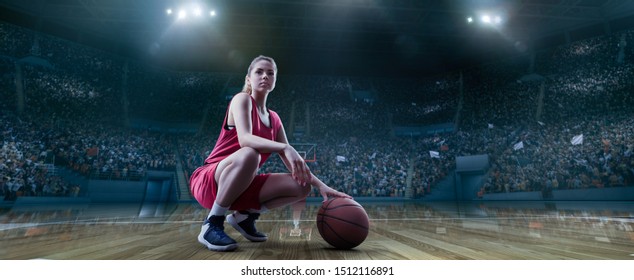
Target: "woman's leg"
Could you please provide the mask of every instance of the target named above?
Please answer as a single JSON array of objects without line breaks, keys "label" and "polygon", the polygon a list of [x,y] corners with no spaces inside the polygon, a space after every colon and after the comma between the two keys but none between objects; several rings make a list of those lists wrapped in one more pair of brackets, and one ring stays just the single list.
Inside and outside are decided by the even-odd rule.
[{"label": "woman's leg", "polygon": [[220,162],[217,167],[214,177],[218,187],[216,199],[204,224],[198,237],[198,241],[209,249],[217,251],[231,251],[237,249],[237,243],[224,232],[225,213],[231,205],[249,186],[257,171],[260,158],[259,152],[251,148],[242,148]]},{"label": "woman's leg", "polygon": [[270,175],[264,184],[260,192],[260,203],[268,209],[276,208],[288,205],[301,200],[307,197],[311,190],[311,185],[301,186],[292,178],[291,174],[285,173],[275,173]]},{"label": "woman's leg", "polygon": [[259,163],[261,158],[258,152],[251,148],[245,147],[237,151],[219,163],[215,174],[215,178],[218,186],[218,190],[216,198],[216,203],[224,207],[230,207],[233,202],[246,190],[257,173]]},{"label": "woman's leg", "polygon": [[243,209],[243,211],[237,211],[227,217],[228,222],[246,238],[251,241],[260,242],[268,240],[266,234],[260,232],[256,229],[255,224],[260,215],[261,210],[275,208],[287,205],[303,199],[307,196],[310,190],[310,186],[301,187],[289,174],[270,174],[260,189],[259,200],[262,207],[260,210],[250,209]]}]

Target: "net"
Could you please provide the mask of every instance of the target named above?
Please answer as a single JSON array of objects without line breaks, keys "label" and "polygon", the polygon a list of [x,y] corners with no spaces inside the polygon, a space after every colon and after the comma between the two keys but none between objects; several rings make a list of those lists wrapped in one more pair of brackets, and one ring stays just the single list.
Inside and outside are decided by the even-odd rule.
[{"label": "net", "polygon": [[291,146],[293,146],[299,154],[299,155],[303,157],[306,162],[315,162],[316,160],[316,144],[312,143],[291,143]]}]

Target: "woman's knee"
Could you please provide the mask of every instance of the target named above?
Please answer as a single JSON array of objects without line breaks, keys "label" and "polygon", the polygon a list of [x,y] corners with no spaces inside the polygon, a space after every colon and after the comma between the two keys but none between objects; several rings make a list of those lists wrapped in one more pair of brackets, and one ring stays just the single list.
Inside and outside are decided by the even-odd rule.
[{"label": "woman's knee", "polygon": [[270,175],[264,184],[260,193],[261,201],[269,201],[281,198],[288,200],[294,200],[292,201],[300,200],[307,197],[311,191],[311,185],[302,186],[297,183],[291,176],[290,174],[275,173]]},{"label": "woman's knee", "polygon": [[[226,173],[225,171],[228,169],[239,172],[241,177],[246,176],[251,176],[251,178],[256,175],[259,165],[260,159],[260,155],[256,150],[252,148],[245,147],[240,149],[219,163],[215,173],[215,178],[216,182],[220,182],[222,175]],[[232,180],[236,178],[231,178]]]},{"label": "woman's knee", "polygon": [[246,168],[252,169],[255,170],[258,168],[261,158],[260,153],[256,150],[252,148],[248,147],[243,147],[237,152],[235,153],[240,153],[240,155],[236,158],[234,162]]},{"label": "woman's knee", "polygon": [[290,174],[285,174],[290,185],[286,188],[292,193],[292,195],[300,199],[307,197],[310,193],[312,189],[311,185],[309,184],[303,186],[298,183],[293,179],[292,178]]},{"label": "woman's knee", "polygon": [[305,198],[310,194],[311,190],[312,189],[310,184],[308,184],[304,186],[300,186],[299,191],[298,199],[299,198]]}]

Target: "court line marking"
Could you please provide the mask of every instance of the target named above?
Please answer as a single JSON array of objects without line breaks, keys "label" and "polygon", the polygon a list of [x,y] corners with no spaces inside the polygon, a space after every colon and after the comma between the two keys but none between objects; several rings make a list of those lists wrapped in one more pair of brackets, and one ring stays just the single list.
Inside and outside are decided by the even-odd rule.
[{"label": "court line marking", "polygon": [[[131,217],[115,217],[111,218],[101,218],[81,219],[61,221],[33,223],[34,222],[22,223],[18,223],[0,224],[0,231],[20,228],[41,226],[66,224],[83,225],[104,225],[127,224],[202,224],[202,221],[196,220],[166,221],[147,221],[139,220],[146,218]],[[493,221],[500,220],[524,220],[550,218],[560,218],[549,216],[527,216],[525,217],[510,217],[506,218],[494,217],[479,217],[457,218],[384,218],[368,219],[375,222],[386,221],[447,221],[454,220],[461,221],[465,220],[468,221],[489,220]],[[617,222],[634,222],[634,218],[618,218],[596,217],[565,217],[565,219],[586,220],[593,220]],[[257,223],[265,222],[269,223],[288,222],[295,221],[291,219],[261,219]],[[315,219],[300,219],[299,222],[315,222]],[[129,221],[116,221],[120,219],[132,219]],[[146,219],[157,219],[161,217],[152,217]]]}]

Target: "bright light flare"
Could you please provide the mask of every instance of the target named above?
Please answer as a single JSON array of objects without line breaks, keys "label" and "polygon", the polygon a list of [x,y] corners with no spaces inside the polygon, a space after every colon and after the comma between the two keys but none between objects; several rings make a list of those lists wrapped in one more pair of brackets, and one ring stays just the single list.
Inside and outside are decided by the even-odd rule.
[{"label": "bright light flare", "polygon": [[[503,15],[496,13],[482,12],[484,13],[479,13],[478,17],[477,18],[479,23],[484,24],[482,25],[498,26],[502,24],[503,22]],[[467,23],[471,24],[475,22],[477,20],[473,18],[475,17],[471,16],[467,17]]]},{"label": "bright light flare", "polygon": [[178,14],[178,18],[179,20],[186,19],[187,17],[187,12],[184,10],[180,10]]},{"label": "bright light flare", "polygon": [[194,15],[198,17],[202,15],[202,12],[200,8],[198,7],[194,7],[193,11]]},{"label": "bright light flare", "polygon": [[215,9],[209,9],[209,7],[202,6],[197,4],[190,4],[177,8],[179,9],[166,8],[165,12],[167,16],[175,15],[176,19],[180,21],[182,20],[186,20],[191,17],[192,18],[202,18],[207,12],[209,15],[209,17],[214,17],[218,15]]}]

